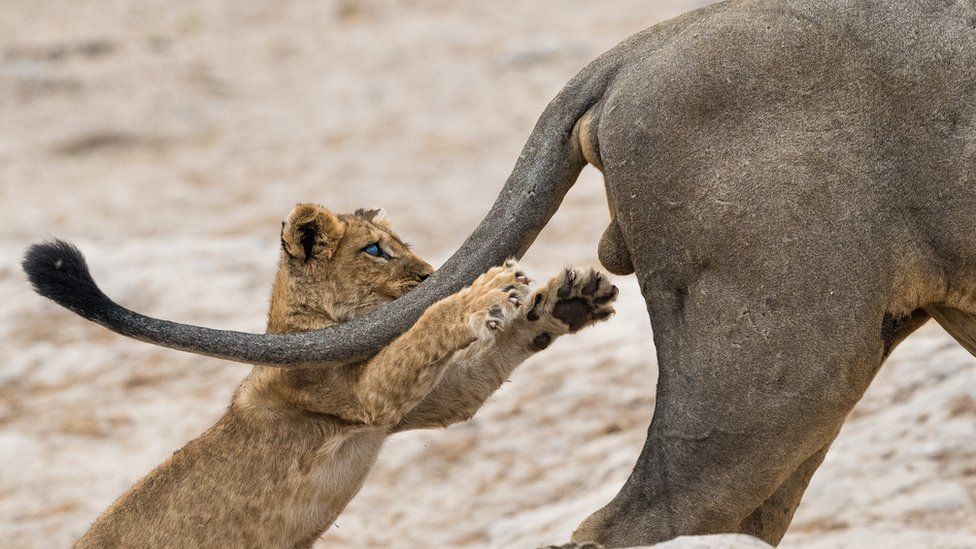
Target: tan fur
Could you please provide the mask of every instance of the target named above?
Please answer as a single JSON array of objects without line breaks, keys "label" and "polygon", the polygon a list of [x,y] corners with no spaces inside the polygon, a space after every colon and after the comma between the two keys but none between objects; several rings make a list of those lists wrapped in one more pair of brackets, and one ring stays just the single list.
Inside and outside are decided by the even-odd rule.
[{"label": "tan fur", "polygon": [[598,119],[596,115],[598,111],[598,107],[590,109],[579,119],[574,127],[573,134],[573,141],[578,142],[578,146],[582,155],[589,165],[593,166],[601,172],[604,172],[604,166],[600,157],[599,144],[597,133],[598,129]]},{"label": "tan fur", "polygon": [[[388,434],[413,428],[442,427],[471,417],[519,364],[559,336],[610,316],[616,289],[601,274],[591,269],[567,270],[530,296],[526,277],[512,261],[485,273],[469,287],[429,308],[414,327],[368,361],[336,368],[288,370],[257,366],[238,389],[224,417],[130,489],[102,515],[78,543],[78,547],[309,547],[333,522],[361,486]],[[298,205],[283,225],[281,258],[273,289],[267,331],[286,332],[323,328],[353,318],[407,292],[433,271],[429,265],[413,255],[375,210],[337,216],[318,206]],[[378,242],[389,259],[369,256],[363,248]]]}]

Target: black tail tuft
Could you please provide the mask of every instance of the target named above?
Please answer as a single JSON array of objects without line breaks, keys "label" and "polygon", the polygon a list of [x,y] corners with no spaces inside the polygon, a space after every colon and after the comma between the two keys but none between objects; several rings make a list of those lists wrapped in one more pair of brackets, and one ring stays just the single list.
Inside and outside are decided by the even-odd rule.
[{"label": "black tail tuft", "polygon": [[22,266],[37,293],[90,320],[99,320],[114,304],[98,287],[91,276],[84,255],[73,245],[60,239],[33,245],[27,251],[22,262]]}]

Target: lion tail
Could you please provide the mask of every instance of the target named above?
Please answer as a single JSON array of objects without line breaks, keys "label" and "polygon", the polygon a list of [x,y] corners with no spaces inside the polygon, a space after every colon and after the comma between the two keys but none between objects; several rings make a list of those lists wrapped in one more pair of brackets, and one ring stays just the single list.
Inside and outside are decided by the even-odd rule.
[{"label": "lion tail", "polygon": [[348,322],[313,332],[282,334],[255,334],[205,328],[158,319],[139,314],[115,303],[98,288],[79,249],[60,239],[30,247],[22,265],[37,292],[84,317],[122,335],[166,347],[239,362],[282,367],[323,367],[366,358],[410,328],[429,306],[471,283],[479,274],[511,257],[521,257],[553,215],[588,161],[599,166],[595,142],[587,145],[587,136],[596,135],[592,119],[583,119],[601,100],[616,71],[614,58],[600,57],[583,70],[550,102],[530,135],[507,182],[486,217],[445,265],[418,287],[396,301]]}]

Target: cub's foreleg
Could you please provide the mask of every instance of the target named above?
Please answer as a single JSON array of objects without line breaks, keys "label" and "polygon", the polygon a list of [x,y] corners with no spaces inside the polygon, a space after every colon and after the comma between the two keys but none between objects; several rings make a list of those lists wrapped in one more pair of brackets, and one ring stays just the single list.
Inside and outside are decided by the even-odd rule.
[{"label": "cub's foreleg", "polygon": [[397,431],[421,428],[444,427],[470,418],[501,385],[518,365],[537,352],[549,346],[556,338],[607,318],[613,313],[612,303],[617,294],[617,289],[602,272],[588,267],[566,270],[531,295],[527,306],[522,308],[517,318],[506,328],[501,330],[492,338],[479,340],[446,359],[444,376],[431,393],[396,426]]},{"label": "cub's foreleg", "polygon": [[510,261],[485,273],[470,286],[430,307],[412,328],[393,342],[362,367],[362,373],[352,389],[361,410],[359,420],[370,425],[395,425],[433,389],[440,380],[447,364],[445,358],[479,340],[488,340],[504,329],[516,318],[519,308],[525,300],[527,289],[522,283],[525,279],[515,263]]}]

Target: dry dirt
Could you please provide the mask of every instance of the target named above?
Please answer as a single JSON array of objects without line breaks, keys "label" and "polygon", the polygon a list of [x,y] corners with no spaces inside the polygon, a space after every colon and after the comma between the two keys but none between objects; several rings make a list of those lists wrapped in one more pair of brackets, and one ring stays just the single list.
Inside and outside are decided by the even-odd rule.
[{"label": "dry dirt", "polygon": [[[246,367],[136,344],[80,320],[31,293],[17,264],[27,244],[54,235],[72,238],[88,252],[97,280],[122,303],[157,316],[218,327],[260,332],[276,255],[279,221],[296,201],[316,201],[338,210],[380,205],[389,209],[400,232],[434,263],[445,259],[487,210],[546,101],[586,62],[637,30],[707,2],[679,1],[319,1],[4,0],[0,7],[0,457],[0,544],[4,547],[66,547],[123,490],[218,417]],[[617,317],[601,327],[562,341],[524,366],[474,420],[444,431],[412,433],[390,439],[362,492],[320,544],[338,547],[526,547],[565,541],[577,523],[611,497],[627,476],[638,454],[654,403],[656,363],[648,324],[634,280],[626,278]],[[784,547],[975,547],[976,534],[976,362],[937,327],[930,324],[897,350],[853,415],[814,480]],[[539,278],[569,263],[592,263],[607,211],[598,175],[589,169],[525,260]]]}]

